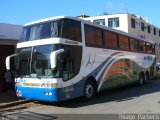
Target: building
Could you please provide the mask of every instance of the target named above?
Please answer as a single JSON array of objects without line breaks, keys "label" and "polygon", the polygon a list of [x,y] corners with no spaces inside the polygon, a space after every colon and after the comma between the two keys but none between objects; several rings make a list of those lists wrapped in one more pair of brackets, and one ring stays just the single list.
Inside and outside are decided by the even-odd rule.
[{"label": "building", "polygon": [[16,46],[16,45],[19,41],[20,39],[20,35],[22,31],[22,26],[18,25],[7,24],[5,23],[0,23],[0,92],[4,90],[5,86],[4,74],[5,74],[6,69],[5,64],[5,60],[7,56],[13,54],[15,50]]},{"label": "building", "polygon": [[110,14],[101,16],[89,17],[80,17],[82,18],[89,21],[102,25],[104,25],[108,27],[112,27],[112,28],[126,32],[137,36],[142,38],[149,39],[155,41],[156,45],[156,53],[158,58],[158,62],[160,62],[160,28],[150,23],[149,22],[147,17],[145,18],[143,18],[137,15],[126,13],[122,14]]}]

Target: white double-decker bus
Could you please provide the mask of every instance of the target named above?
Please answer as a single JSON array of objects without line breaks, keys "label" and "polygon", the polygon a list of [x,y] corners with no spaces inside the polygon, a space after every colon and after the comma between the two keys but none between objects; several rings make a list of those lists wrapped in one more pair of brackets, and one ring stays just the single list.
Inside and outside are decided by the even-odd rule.
[{"label": "white double-decker bus", "polygon": [[111,29],[107,27],[99,25],[74,17],[54,17],[29,23],[24,26],[23,32],[21,38],[21,42],[17,44],[16,54],[7,57],[6,64],[7,69],[10,69],[10,58],[15,57],[16,75],[15,81],[16,85],[16,92],[18,97],[27,98],[45,101],[61,101],[82,96],[86,97],[88,99],[92,98],[96,93],[106,89],[110,89],[138,82],[141,86],[142,85],[155,76],[155,57],[154,42],[139,38],[117,30]]}]

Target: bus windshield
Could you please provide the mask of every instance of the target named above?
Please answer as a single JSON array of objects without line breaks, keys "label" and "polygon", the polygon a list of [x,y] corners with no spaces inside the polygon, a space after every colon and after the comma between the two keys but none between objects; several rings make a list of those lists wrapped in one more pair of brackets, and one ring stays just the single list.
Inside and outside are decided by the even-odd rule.
[{"label": "bus windshield", "polygon": [[43,78],[50,77],[59,77],[59,71],[57,70],[51,70],[50,61],[50,53],[58,49],[58,45],[42,45],[44,46],[39,46],[24,48],[17,49],[17,53],[18,55],[16,61],[16,67],[17,75],[21,77],[45,77]]}]

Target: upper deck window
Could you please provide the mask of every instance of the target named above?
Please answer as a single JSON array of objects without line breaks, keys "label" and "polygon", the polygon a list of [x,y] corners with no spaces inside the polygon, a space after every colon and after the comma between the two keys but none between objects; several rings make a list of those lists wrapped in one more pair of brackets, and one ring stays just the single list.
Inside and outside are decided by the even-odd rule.
[{"label": "upper deck window", "polygon": [[128,37],[123,35],[119,35],[119,48],[123,50],[129,50],[129,41]]},{"label": "upper deck window", "polygon": [[130,38],[130,50],[133,51],[138,51],[138,43],[136,39],[132,38]]},{"label": "upper deck window", "polygon": [[57,20],[59,21],[55,21],[43,23],[30,26],[24,27],[23,32],[21,36],[21,40],[22,42],[25,41],[29,41],[41,39],[56,37],[59,37],[60,36],[60,32],[62,24],[62,20]]},{"label": "upper deck window", "polygon": [[81,22],[75,20],[69,19],[63,18],[65,19],[61,19],[54,21],[46,22],[24,27],[23,32],[21,36],[21,40],[22,42],[27,41],[29,41],[43,39],[56,37],[60,37],[68,39],[77,41],[81,41]]},{"label": "upper deck window", "polygon": [[87,25],[85,25],[85,35],[86,45],[89,46],[101,47],[102,45],[102,31],[99,29],[98,28]]},{"label": "upper deck window", "polygon": [[82,41],[81,34],[81,22],[79,21],[74,20],[70,19],[64,19],[63,23],[62,32],[62,38],[64,38],[72,40],[81,42]]},{"label": "upper deck window", "polygon": [[146,43],[143,41],[139,41],[139,52],[146,52]]},{"label": "upper deck window", "polygon": [[110,31],[105,31],[104,34],[104,46],[108,48],[117,48],[117,38],[118,40],[117,35],[116,33],[108,32]]}]

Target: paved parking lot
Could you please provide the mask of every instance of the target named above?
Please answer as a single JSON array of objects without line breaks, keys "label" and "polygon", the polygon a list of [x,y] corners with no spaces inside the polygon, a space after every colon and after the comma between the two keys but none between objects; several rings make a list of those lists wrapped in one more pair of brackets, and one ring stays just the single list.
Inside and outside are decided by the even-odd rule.
[{"label": "paved parking lot", "polygon": [[[67,114],[72,114],[74,119],[76,114],[97,114],[110,115],[113,119],[117,114],[117,118],[121,116],[118,115],[129,114],[160,114],[160,80],[152,80],[147,84],[143,86],[138,86],[134,85],[121,88],[120,88],[116,90],[108,91],[101,93],[98,94],[93,100],[89,101],[85,101],[81,98],[74,99],[69,101],[55,103],[45,102],[41,102],[37,101],[32,103],[32,104],[27,107],[18,110],[12,115],[18,115],[25,118],[25,117],[29,116],[34,118],[36,116],[53,117],[57,114],[57,118],[62,118]],[[72,118],[72,116],[71,116],[67,118]],[[11,112],[8,112],[8,116],[9,114]]]}]

